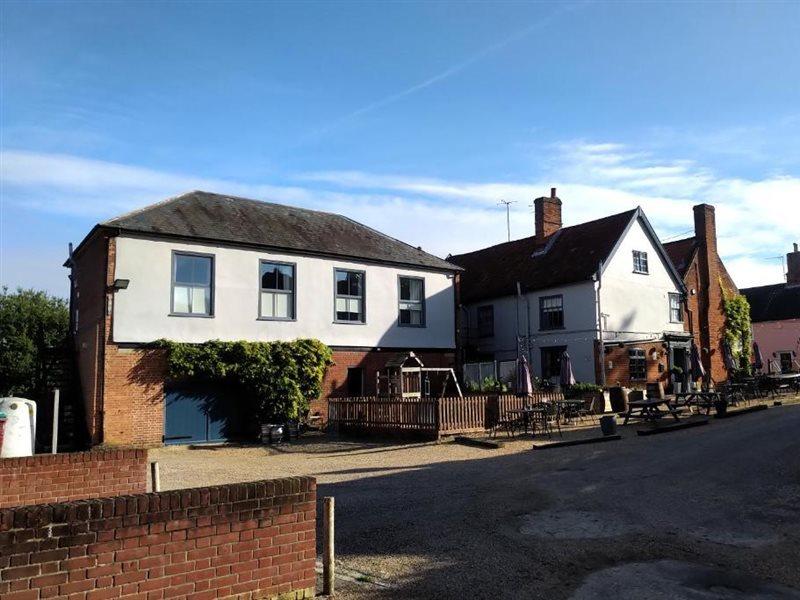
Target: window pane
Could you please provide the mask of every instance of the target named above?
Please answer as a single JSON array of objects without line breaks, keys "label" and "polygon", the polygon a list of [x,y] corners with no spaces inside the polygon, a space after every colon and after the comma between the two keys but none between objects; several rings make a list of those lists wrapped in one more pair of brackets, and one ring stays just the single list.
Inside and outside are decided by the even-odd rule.
[{"label": "window pane", "polygon": [[191,290],[191,314],[208,314],[210,305],[210,290],[205,287],[193,287]]},{"label": "window pane", "polygon": [[410,310],[404,309],[401,308],[399,318],[401,324],[411,324],[411,321]]},{"label": "window pane", "polygon": [[271,318],[275,316],[274,311],[274,294],[270,292],[261,292],[261,317]]},{"label": "window pane", "polygon": [[175,279],[176,283],[200,285],[210,285],[211,279],[211,257],[206,257],[177,254],[175,256]]},{"label": "window pane", "polygon": [[410,299],[410,282],[409,278],[404,278],[400,277],[400,300],[406,300]]},{"label": "window pane", "polygon": [[275,310],[274,308],[275,317],[284,318],[290,318],[289,310],[290,302],[289,304],[290,295],[286,294],[275,294],[274,301]]},{"label": "window pane", "polygon": [[348,312],[355,315],[357,318],[361,311],[361,301],[357,299],[350,299],[347,301],[348,307]]},{"label": "window pane", "polygon": [[355,296],[362,296],[362,274],[358,273],[349,273],[349,277],[350,283],[349,287],[350,291],[350,295]]},{"label": "window pane", "polygon": [[337,313],[342,312],[347,312],[347,299],[343,298],[336,298],[336,309]]},{"label": "window pane", "polygon": [[422,325],[422,310],[410,310],[411,322],[412,325]]},{"label": "window pane", "polygon": [[264,289],[271,289],[289,291],[293,291],[294,267],[291,265],[283,265],[272,263],[261,263],[261,287]]},{"label": "window pane", "polygon": [[189,288],[175,285],[173,293],[173,312],[178,313],[189,313]]},{"label": "window pane", "polygon": [[348,295],[349,291],[348,274],[344,271],[336,271],[336,293],[342,295]]}]

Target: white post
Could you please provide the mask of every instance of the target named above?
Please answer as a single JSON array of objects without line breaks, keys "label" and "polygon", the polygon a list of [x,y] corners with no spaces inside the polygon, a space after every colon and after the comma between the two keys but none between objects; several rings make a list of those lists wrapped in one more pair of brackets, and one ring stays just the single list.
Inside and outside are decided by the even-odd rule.
[{"label": "white post", "polygon": [[323,532],[324,537],[323,544],[323,594],[333,596],[335,586],[334,582],[335,574],[334,539],[334,510],[335,506],[333,497],[324,497],[323,502],[324,515]]},{"label": "white post", "polygon": [[54,391],[53,418],[52,429],[52,448],[51,453],[55,454],[59,451],[57,450],[58,434],[59,407],[60,397],[60,391],[57,387]]},{"label": "white post", "polygon": [[160,478],[159,463],[156,461],[150,463],[151,465],[151,492],[160,492]]}]

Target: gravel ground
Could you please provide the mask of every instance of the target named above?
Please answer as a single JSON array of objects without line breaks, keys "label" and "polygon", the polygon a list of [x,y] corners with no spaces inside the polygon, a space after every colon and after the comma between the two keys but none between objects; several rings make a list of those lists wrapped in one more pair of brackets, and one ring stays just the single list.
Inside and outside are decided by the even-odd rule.
[{"label": "gravel ground", "polygon": [[261,448],[163,449],[152,452],[151,459],[160,461],[164,489],[301,474],[317,475],[320,496],[333,495],[337,500],[337,560],[348,580],[338,582],[337,598],[577,598],[676,598],[689,600],[749,598],[800,599],[800,407],[795,404],[713,423],[709,426],[642,438],[626,431],[621,442],[532,451],[530,441],[513,441],[498,451],[450,444],[371,444],[310,438],[279,450]]}]

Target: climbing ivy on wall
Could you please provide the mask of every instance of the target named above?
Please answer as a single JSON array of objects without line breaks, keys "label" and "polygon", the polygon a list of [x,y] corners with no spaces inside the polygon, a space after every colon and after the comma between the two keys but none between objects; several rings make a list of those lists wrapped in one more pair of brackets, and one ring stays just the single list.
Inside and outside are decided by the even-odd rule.
[{"label": "climbing ivy on wall", "polygon": [[327,367],[332,364],[332,350],[316,339],[299,339],[291,342],[225,342],[214,340],[198,344],[178,343],[162,339],[156,344],[167,350],[169,377],[176,380],[205,381],[237,386],[254,405],[262,422],[281,422],[288,418],[295,418],[308,409],[309,400],[319,397],[323,380]]},{"label": "climbing ivy on wall", "polygon": [[725,317],[724,338],[731,350],[736,363],[740,365],[740,369],[749,373],[752,353],[752,335],[750,311],[750,307],[746,297],[740,294],[732,294],[726,290],[720,280]]}]

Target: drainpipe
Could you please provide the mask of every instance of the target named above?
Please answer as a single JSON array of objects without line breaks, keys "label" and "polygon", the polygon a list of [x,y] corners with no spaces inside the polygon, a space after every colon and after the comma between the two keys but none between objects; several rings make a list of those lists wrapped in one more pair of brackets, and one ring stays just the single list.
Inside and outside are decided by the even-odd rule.
[{"label": "drainpipe", "polygon": [[603,339],[603,315],[601,305],[602,272],[603,266],[603,262],[599,261],[596,277],[597,284],[596,295],[596,299],[598,322],[599,348],[600,384],[604,389],[606,385],[604,342]]}]

